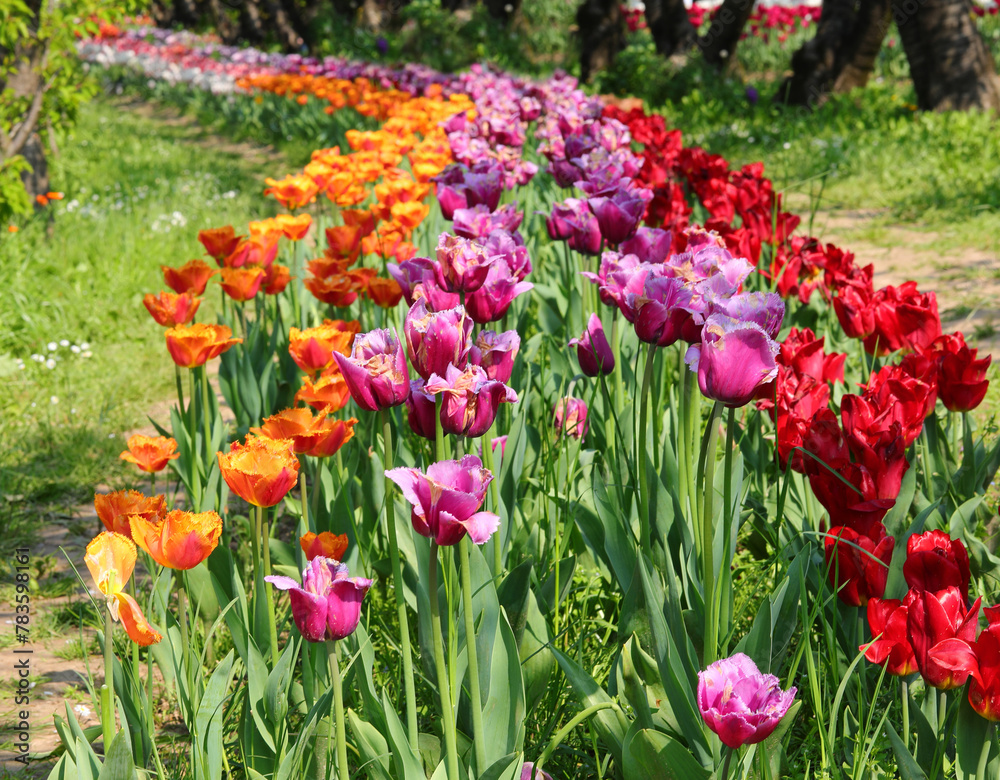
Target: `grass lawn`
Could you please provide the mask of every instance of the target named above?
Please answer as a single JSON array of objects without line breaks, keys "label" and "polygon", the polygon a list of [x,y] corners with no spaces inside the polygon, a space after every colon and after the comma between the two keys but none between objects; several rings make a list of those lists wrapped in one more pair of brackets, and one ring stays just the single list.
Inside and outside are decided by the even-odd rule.
[{"label": "grass lawn", "polygon": [[[96,485],[119,481],[126,473],[116,456],[124,449],[123,433],[147,424],[146,414],[156,402],[172,397],[174,368],[165,350],[162,331],[142,306],[142,294],[164,288],[160,265],[178,265],[201,254],[196,238],[199,229],[229,223],[244,225],[273,207],[260,196],[269,163],[281,165],[280,158],[246,146],[226,144],[184,123],[161,121],[127,109],[121,101],[100,100],[84,107],[74,134],[62,140],[60,157],[54,163],[52,187],[66,195],[17,233],[0,235],[0,360],[0,534],[10,540],[25,533],[44,505],[86,501]],[[209,297],[198,317],[212,317],[216,296]]]}]

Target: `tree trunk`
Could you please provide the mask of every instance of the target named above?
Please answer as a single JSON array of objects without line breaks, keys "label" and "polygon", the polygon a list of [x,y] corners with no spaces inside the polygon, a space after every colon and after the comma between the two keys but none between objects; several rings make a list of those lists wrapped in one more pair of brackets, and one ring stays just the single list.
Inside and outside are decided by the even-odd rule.
[{"label": "tree trunk", "polygon": [[41,207],[34,199],[39,195],[45,195],[50,189],[47,162],[41,137],[36,131],[30,137],[20,153],[31,167],[31,171],[26,171],[21,174],[21,178],[27,193],[38,211]]},{"label": "tree trunk", "polygon": [[[847,60],[857,16],[853,0],[823,0],[821,15],[815,36],[803,44],[791,57],[793,73],[782,82],[775,97],[776,101],[792,105],[814,106],[828,92]],[[863,4],[873,0],[861,0]]]},{"label": "tree trunk", "polygon": [[892,21],[891,8],[891,0],[867,0],[862,2],[858,10],[854,30],[851,36],[853,47],[853,55],[846,60],[839,74],[834,78],[833,92],[846,93],[853,89],[865,87],[874,69],[876,59]]},{"label": "tree trunk", "polygon": [[993,59],[973,21],[968,0],[892,0],[892,10],[909,64],[919,108],[926,110],[961,110],[976,109],[1000,111],[1000,84]]},{"label": "tree trunk", "polygon": [[239,21],[239,35],[246,42],[257,44],[263,42],[265,38],[265,31],[261,13],[257,0],[246,0],[239,5],[240,14]]},{"label": "tree trunk", "polygon": [[735,56],[736,48],[755,5],[755,0],[725,0],[712,20],[708,30],[699,40],[698,45],[702,49],[704,60],[717,68],[721,68],[736,61]]},{"label": "tree trunk", "polygon": [[228,13],[223,5],[221,0],[208,0],[208,4],[212,17],[215,28],[223,42],[228,45],[234,45],[238,40],[238,27]]},{"label": "tree trunk", "polygon": [[697,39],[696,31],[691,23],[683,0],[648,0],[645,4],[645,16],[658,53],[665,57],[685,52],[693,47]]},{"label": "tree trunk", "polygon": [[602,70],[613,64],[616,55],[624,46],[624,18],[617,0],[584,0],[577,10],[576,19],[579,31],[580,45],[581,81],[588,82],[595,71]]}]

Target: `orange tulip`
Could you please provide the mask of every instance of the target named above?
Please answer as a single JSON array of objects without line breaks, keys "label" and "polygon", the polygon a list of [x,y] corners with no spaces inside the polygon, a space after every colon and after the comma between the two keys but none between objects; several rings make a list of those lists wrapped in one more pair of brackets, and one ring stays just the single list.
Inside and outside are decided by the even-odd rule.
[{"label": "orange tulip", "polygon": [[354,280],[347,273],[323,278],[317,278],[313,277],[307,278],[304,282],[305,287],[320,301],[336,307],[346,307],[352,304],[357,298],[357,288]]},{"label": "orange tulip", "polygon": [[7,230],[10,233],[15,233],[19,231],[19,227],[15,225],[8,225]]},{"label": "orange tulip", "polygon": [[307,268],[312,275],[319,278],[326,278],[332,276],[342,275],[346,273],[352,261],[347,258],[332,257],[328,255],[324,256],[311,261],[307,264]]},{"label": "orange tulip", "polygon": [[193,568],[206,559],[217,546],[222,532],[222,518],[213,511],[198,513],[174,510],[155,522],[140,516],[133,516],[129,518],[133,538],[136,544],[143,549],[159,564],[170,569],[185,570]]},{"label": "orange tulip", "polygon": [[167,327],[186,324],[193,319],[201,303],[201,299],[188,292],[178,294],[162,291],[158,297],[148,292],[143,299],[143,303],[153,318],[159,325]]},{"label": "orange tulip", "polygon": [[220,470],[230,489],[249,503],[258,507],[270,507],[280,502],[297,481],[299,466],[299,461],[292,451],[292,443],[288,440],[276,440],[247,436],[245,443],[233,442],[229,454],[217,453]]},{"label": "orange tulip", "polygon": [[46,196],[50,201],[55,200],[61,200],[64,198],[64,194],[60,192],[47,192]]},{"label": "orange tulip", "polygon": [[176,451],[178,444],[173,438],[160,436],[152,437],[136,434],[128,439],[128,449],[120,454],[120,459],[133,463],[142,471],[148,473],[155,473],[163,470],[167,465],[169,461],[181,457]]},{"label": "orange tulip", "polygon": [[308,214],[303,214],[296,216],[282,214],[278,214],[274,219],[275,224],[285,237],[290,240],[295,241],[302,239],[308,232],[312,224],[312,217]]},{"label": "orange tulip", "polygon": [[270,178],[264,179],[269,188],[264,190],[264,195],[271,195],[286,208],[293,211],[313,201],[319,189],[315,182],[307,175],[293,175],[281,180],[277,180]]},{"label": "orange tulip", "polygon": [[137,556],[135,544],[128,537],[118,533],[104,532],[94,538],[86,548],[85,562],[100,592],[104,595],[113,619],[120,621],[131,640],[142,646],[158,643],[163,637],[150,626],[136,601],[123,590],[133,572]]},{"label": "orange tulip", "polygon": [[341,447],[349,441],[354,435],[354,425],[359,421],[352,417],[345,421],[320,416],[314,424],[314,430],[322,432],[315,444],[306,454],[317,458],[330,457],[337,453]]},{"label": "orange tulip", "polygon": [[344,378],[335,365],[322,374],[314,381],[308,376],[304,378],[302,386],[295,396],[295,402],[303,402],[317,410],[331,415],[344,407],[350,398],[350,392]]},{"label": "orange tulip", "polygon": [[94,494],[94,504],[97,515],[108,531],[116,532],[130,538],[130,526],[128,518],[131,515],[140,515],[151,520],[160,518],[166,511],[165,497],[161,495],[150,498],[137,491],[131,490],[124,490],[105,494]]},{"label": "orange tulip", "polygon": [[327,228],[325,232],[329,249],[328,256],[349,259],[351,263],[357,260],[361,250],[361,237],[360,228],[348,225],[336,226],[338,227]]},{"label": "orange tulip", "polygon": [[166,285],[176,292],[181,293],[189,292],[195,295],[202,295],[206,289],[208,281],[218,271],[199,259],[192,259],[179,268],[173,268],[166,266],[161,266]]},{"label": "orange tulip", "polygon": [[49,203],[48,198],[44,195],[40,194],[35,197],[36,203],[40,206],[44,207]]},{"label": "orange tulip", "polygon": [[228,268],[221,269],[221,276],[220,285],[229,297],[238,302],[244,302],[253,298],[259,293],[267,274],[263,268],[256,267]]},{"label": "orange tulip", "polygon": [[234,228],[230,225],[222,227],[203,230],[198,232],[198,239],[205,248],[206,252],[221,265],[223,259],[232,253],[243,238],[243,236],[236,236]]},{"label": "orange tulip", "polygon": [[344,209],[340,213],[345,225],[357,228],[361,237],[366,236],[375,230],[376,224],[373,216],[370,211],[357,209],[355,210],[350,210]]},{"label": "orange tulip", "polygon": [[408,242],[402,241],[397,244],[393,253],[397,261],[401,263],[413,258],[417,252],[416,246]]},{"label": "orange tulip", "polygon": [[400,202],[392,205],[391,212],[393,221],[405,229],[411,231],[417,227],[429,213],[430,209],[428,205],[418,201],[410,201],[406,202]]},{"label": "orange tulip", "polygon": [[180,367],[189,368],[198,367],[227,350],[233,345],[243,341],[239,338],[232,338],[232,330],[227,326],[201,323],[182,326],[177,326],[166,331],[165,336],[168,350],[175,363]]},{"label": "orange tulip", "polygon": [[392,308],[398,305],[402,298],[403,294],[402,288],[394,279],[390,278],[374,277],[368,280],[367,292],[372,301],[377,305],[384,308]]},{"label": "orange tulip", "polygon": [[333,352],[349,355],[355,335],[360,332],[360,323],[356,320],[348,322],[341,320],[324,320],[323,325],[303,330],[293,327],[289,330],[289,351],[293,359],[302,370],[308,373],[313,373],[327,369],[334,365]]},{"label": "orange tulip", "polygon": [[313,414],[309,409],[301,408],[290,408],[282,411],[263,420],[260,427],[251,427],[249,432],[259,437],[277,440],[289,440],[292,444],[292,451],[297,454],[304,454],[314,447],[321,434],[313,428],[315,422]]},{"label": "orange tulip", "polygon": [[310,561],[319,556],[329,558],[339,562],[348,548],[348,538],[346,534],[336,535],[330,532],[323,532],[319,534],[308,532],[300,538],[300,545],[305,556]]},{"label": "orange tulip", "polygon": [[277,295],[283,292],[292,279],[290,275],[290,269],[286,266],[275,263],[266,268],[266,274],[264,282],[264,291],[266,295]]},{"label": "orange tulip", "polygon": [[238,268],[246,266],[257,267],[264,267],[270,265],[275,260],[278,249],[278,242],[281,232],[269,232],[252,236],[246,240],[239,243],[232,253],[223,258],[221,265],[232,268]]}]

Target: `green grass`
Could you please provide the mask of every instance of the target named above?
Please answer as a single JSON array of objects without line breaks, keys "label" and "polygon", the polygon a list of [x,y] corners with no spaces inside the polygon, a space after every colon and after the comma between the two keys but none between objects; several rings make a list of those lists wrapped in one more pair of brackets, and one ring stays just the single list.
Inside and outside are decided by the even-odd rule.
[{"label": "green grass", "polygon": [[[230,223],[240,227],[262,216],[271,205],[259,196],[269,169],[259,160],[247,160],[230,147],[224,150],[198,129],[143,118],[107,100],[85,106],[74,134],[62,141],[62,154],[54,163],[52,186],[66,197],[38,215],[17,233],[0,236],[0,343],[0,530],[8,538],[24,539],[47,505],[85,501],[97,485],[138,479],[118,461],[125,432],[147,424],[146,414],[156,404],[172,397],[174,367],[164,347],[163,334],[142,305],[142,294],[163,289],[160,264],[178,265],[203,253],[196,239],[198,229]],[[215,295],[206,301],[201,316],[211,316]],[[52,369],[31,358],[34,354],[54,361]]]}]

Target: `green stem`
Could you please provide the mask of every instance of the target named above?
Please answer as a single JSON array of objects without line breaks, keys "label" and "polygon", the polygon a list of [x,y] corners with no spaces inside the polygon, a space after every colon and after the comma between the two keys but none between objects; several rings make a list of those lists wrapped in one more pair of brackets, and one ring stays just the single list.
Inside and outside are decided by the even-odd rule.
[{"label": "green stem", "polygon": [[211,470],[213,457],[212,444],[212,429],[210,395],[209,386],[209,380],[206,366],[203,366],[201,370],[203,412],[205,444],[205,467],[206,485],[208,481],[208,476]]},{"label": "green stem", "polygon": [[[269,626],[269,635],[271,647],[272,668],[276,667],[280,656],[277,637],[275,607],[273,593],[274,589],[264,586],[264,596],[266,600]],[[259,519],[258,524],[262,530],[261,539],[264,577],[271,576],[271,567],[269,545],[269,524],[265,517],[265,511],[263,507],[258,507],[257,510]]]},{"label": "green stem", "polygon": [[702,529],[702,557],[705,624],[705,637],[703,666],[707,666],[716,660],[718,640],[718,627],[713,608],[715,571],[714,552],[714,505],[715,491],[714,484],[716,464],[716,447],[718,435],[718,422],[721,415],[722,404],[716,402],[709,420],[704,449],[700,460],[704,462],[704,487]]},{"label": "green stem", "polygon": [[[407,609],[404,599],[401,557],[399,551],[394,511],[394,485],[389,478],[385,477],[385,496],[386,516],[395,598],[400,628],[405,696],[407,708],[407,727],[410,746],[414,751],[418,749],[418,732],[415,688]],[[388,409],[382,409],[381,413],[383,433],[384,455],[384,464],[386,471],[391,469],[394,461],[391,423]]]},{"label": "green stem", "polygon": [[309,524],[310,515],[309,510],[307,484],[306,470],[303,467],[300,471],[300,476],[299,481],[301,497],[301,506],[303,525],[307,532],[312,530]]},{"label": "green stem", "polygon": [[[986,780],[986,772],[989,761],[989,757],[992,746],[992,739],[988,738],[984,739],[976,774],[977,780]],[[987,730],[993,731],[995,727],[991,722]]]},{"label": "green stem", "polygon": [[727,780],[731,762],[734,754],[736,752],[733,748],[729,748],[721,773],[720,780]]},{"label": "green stem", "polygon": [[115,732],[114,695],[113,660],[113,618],[109,608],[106,615],[104,645],[105,682],[100,691],[102,729],[104,744],[104,752],[106,756],[110,748]]},{"label": "green stem", "polygon": [[901,678],[902,723],[903,732],[902,736],[904,747],[909,751],[910,722],[909,701],[909,692],[908,683],[905,678]]},{"label": "green stem", "polygon": [[650,553],[651,531],[649,513],[648,478],[646,463],[648,407],[648,398],[655,360],[656,344],[650,344],[646,360],[639,401],[639,421],[637,457],[636,461],[638,478],[639,497],[640,544],[643,551]]},{"label": "green stem", "polygon": [[[492,445],[492,435],[493,427],[481,438],[482,457],[483,467],[493,475],[490,485],[490,495],[492,499],[492,505],[490,509],[499,515],[500,511],[499,481],[494,469],[494,457]],[[503,533],[499,528],[492,538],[493,548],[494,577],[499,577],[502,571],[503,549]]]},{"label": "green stem", "polygon": [[544,750],[535,765],[535,771],[536,775],[540,774],[544,765],[558,747],[574,728],[598,712],[610,708],[618,708],[614,702],[607,701],[595,704],[581,711],[575,716],[561,729],[555,735]]},{"label": "green stem", "polygon": [[684,434],[687,429],[686,417],[688,413],[688,388],[690,384],[690,374],[684,362],[684,351],[678,351],[679,359],[679,372],[680,386],[678,394],[679,403],[678,407],[676,445],[677,443],[677,455],[680,505],[684,513],[689,513],[688,500],[688,472],[691,464],[689,463],[688,440]]},{"label": "green stem", "polygon": [[[724,531],[725,535],[723,548],[726,553],[725,560],[720,562],[720,568],[729,564],[730,540],[732,538],[734,518],[732,500],[732,478],[735,426],[735,408],[728,408],[726,439],[726,447],[724,457]],[[718,627],[721,617],[719,613],[720,599],[714,596],[724,596],[724,594],[713,594],[712,608],[713,624]]]},{"label": "green stem", "polygon": [[179,365],[175,364],[175,377],[179,406],[179,412],[182,419],[185,412],[183,385],[181,378],[181,370]]},{"label": "green stem", "polygon": [[459,549],[461,572],[461,584],[470,680],[470,691],[473,732],[477,769],[479,775],[485,771],[487,758],[482,712],[482,703],[480,687],[478,654],[473,610],[471,576],[471,569],[469,555],[469,538],[467,534],[460,540]]},{"label": "green stem", "polygon": [[346,743],[346,733],[342,682],[340,670],[340,656],[339,643],[335,641],[327,641],[327,647],[334,697],[334,704],[338,774],[339,780],[348,780],[348,757]]},{"label": "green stem", "polygon": [[437,680],[442,712],[442,725],[446,750],[448,780],[459,780],[457,744],[454,716],[451,700],[448,672],[445,661],[441,626],[440,607],[438,600],[437,576],[438,572],[438,544],[432,540],[430,548],[428,583],[431,615],[431,629]]}]

